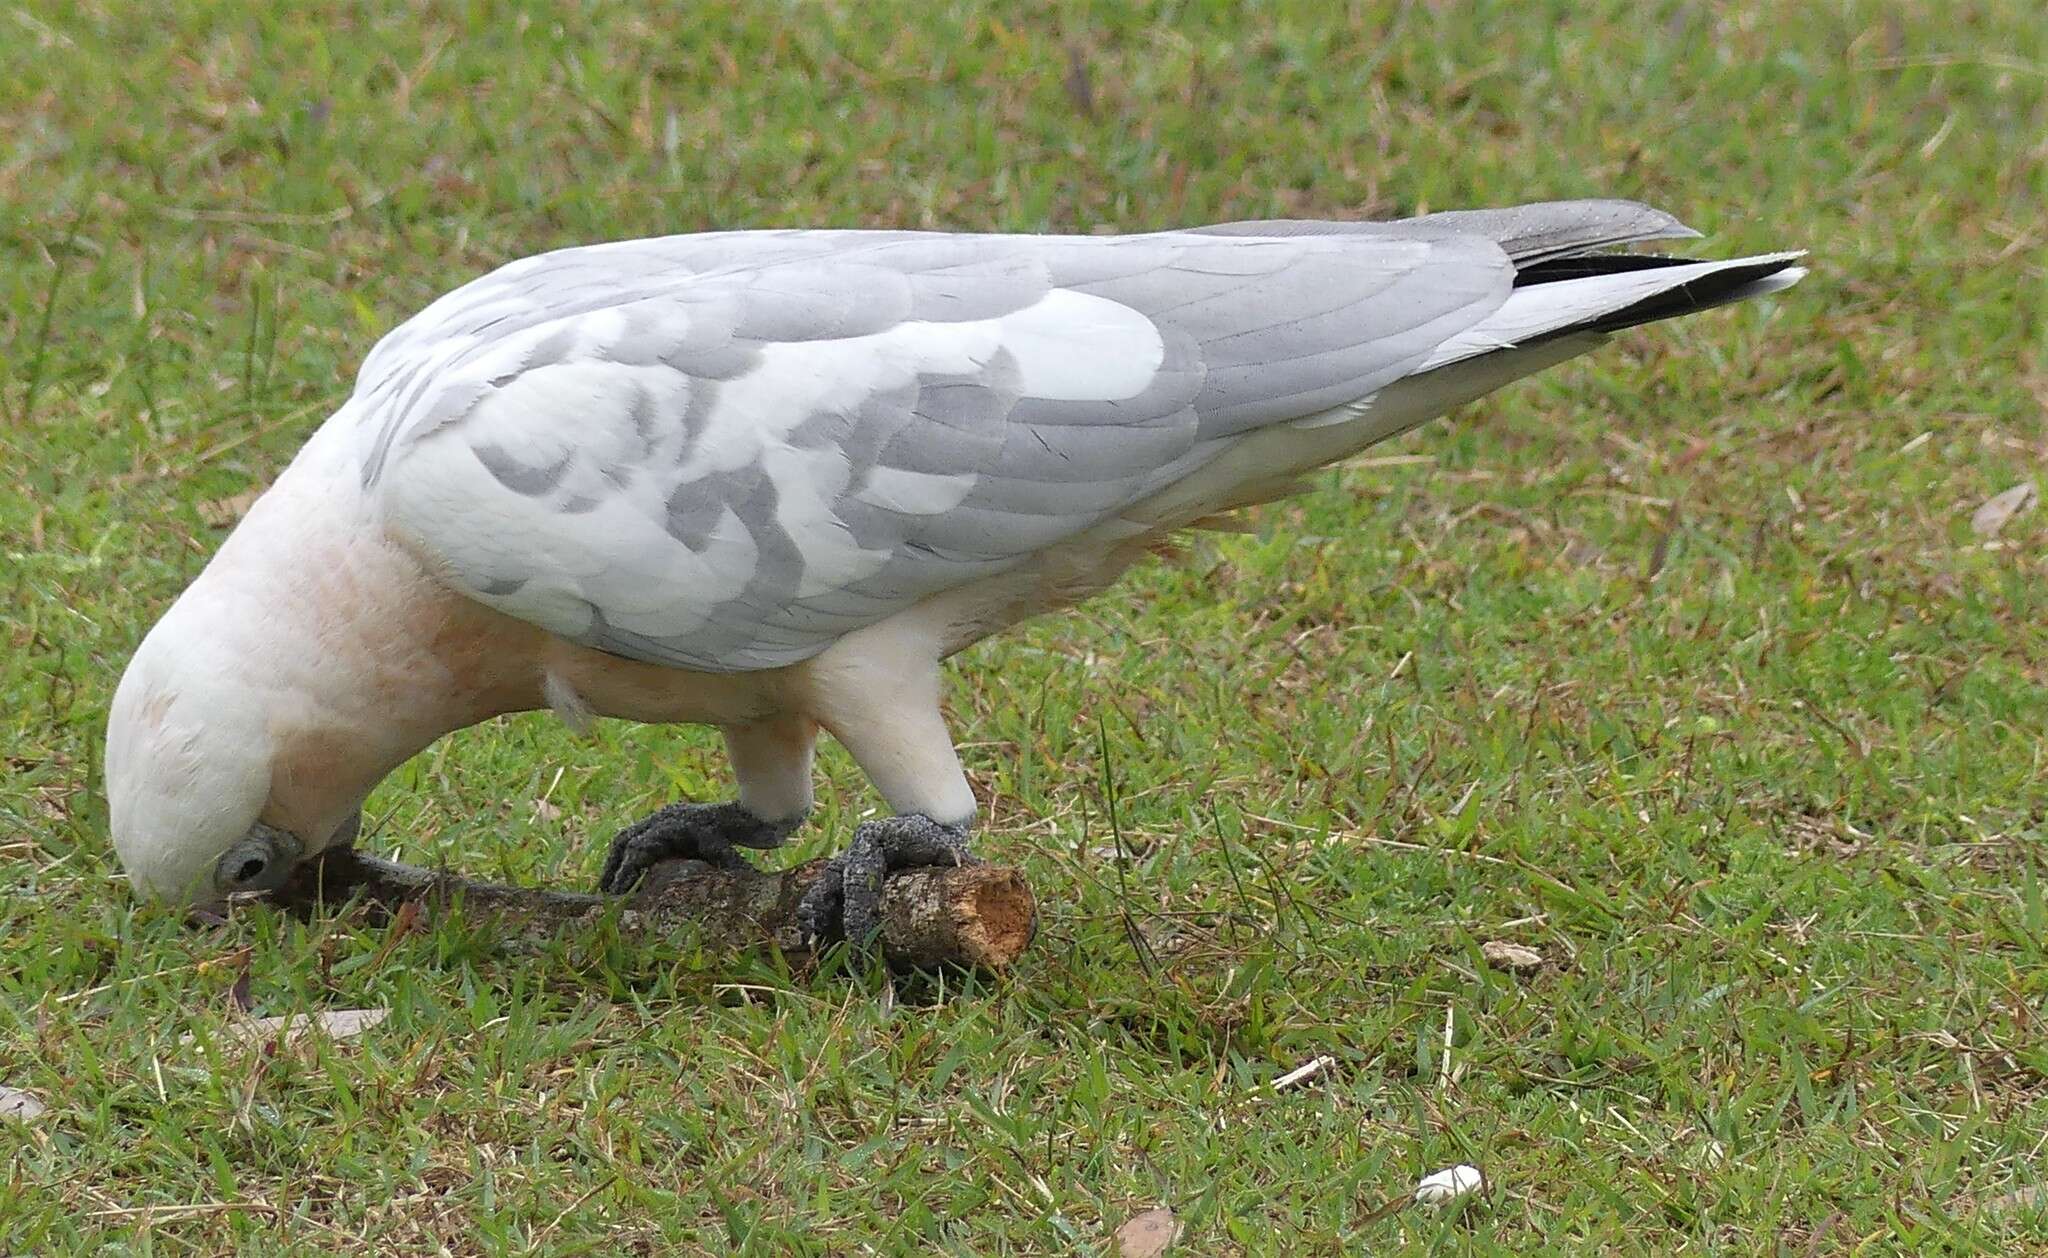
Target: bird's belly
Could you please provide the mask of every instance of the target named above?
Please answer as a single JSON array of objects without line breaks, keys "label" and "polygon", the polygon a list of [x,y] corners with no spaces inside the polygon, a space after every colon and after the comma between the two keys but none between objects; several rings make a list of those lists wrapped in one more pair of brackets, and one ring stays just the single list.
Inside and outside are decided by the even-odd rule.
[{"label": "bird's belly", "polygon": [[544,662],[544,698],[568,719],[591,715],[647,722],[684,722],[724,725],[743,724],[785,712],[800,705],[793,703],[791,668],[720,674],[636,661],[588,648],[551,636]]}]

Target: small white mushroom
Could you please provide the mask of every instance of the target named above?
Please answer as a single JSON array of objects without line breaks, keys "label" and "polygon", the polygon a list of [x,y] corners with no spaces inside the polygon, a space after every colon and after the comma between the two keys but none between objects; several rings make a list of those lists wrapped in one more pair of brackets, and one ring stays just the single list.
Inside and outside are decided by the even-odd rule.
[{"label": "small white mushroom", "polygon": [[1466,1164],[1459,1164],[1430,1174],[1420,1181],[1415,1191],[1415,1199],[1419,1204],[1440,1205],[1480,1189],[1484,1183],[1484,1178],[1479,1168]]}]

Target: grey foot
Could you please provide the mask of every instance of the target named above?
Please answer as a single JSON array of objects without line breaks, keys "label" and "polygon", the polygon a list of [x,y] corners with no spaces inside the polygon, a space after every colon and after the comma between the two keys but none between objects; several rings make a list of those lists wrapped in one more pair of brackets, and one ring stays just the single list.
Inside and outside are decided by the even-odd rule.
[{"label": "grey foot", "polygon": [[[882,882],[888,872],[909,867],[970,865],[982,863],[969,848],[967,827],[939,823],[924,815],[908,814],[874,820],[860,825],[848,850],[831,859],[796,909],[798,928],[805,939],[819,942],[839,937],[862,944],[878,925]],[[840,931],[831,929],[837,917]]]},{"label": "grey foot", "polygon": [[799,821],[769,822],[756,816],[734,802],[718,804],[673,804],[616,834],[598,882],[602,893],[620,895],[629,892],[655,863],[672,858],[695,859],[726,870],[750,868],[735,848],[771,849],[783,843]]}]

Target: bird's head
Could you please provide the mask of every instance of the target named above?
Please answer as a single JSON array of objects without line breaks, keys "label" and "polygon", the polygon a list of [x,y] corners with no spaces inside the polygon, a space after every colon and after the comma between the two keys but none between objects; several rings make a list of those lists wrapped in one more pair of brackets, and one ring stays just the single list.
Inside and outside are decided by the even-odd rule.
[{"label": "bird's head", "polygon": [[132,885],[146,897],[188,905],[217,902],[236,892],[269,890],[281,885],[309,845],[266,813],[272,795],[278,691],[259,682],[228,636],[210,630],[199,603],[205,592],[194,589],[179,601],[143,640],[116,690],[109,718],[105,765],[113,842]]},{"label": "bird's head", "polygon": [[441,735],[494,715],[536,705],[539,672],[529,658],[459,616],[496,616],[438,587],[409,555],[364,521],[351,427],[330,423],[317,433],[144,638],[116,689],[108,720],[104,775],[114,847],[138,895],[188,905],[217,902],[234,893],[276,890],[305,860],[354,840],[364,800],[387,773]]}]

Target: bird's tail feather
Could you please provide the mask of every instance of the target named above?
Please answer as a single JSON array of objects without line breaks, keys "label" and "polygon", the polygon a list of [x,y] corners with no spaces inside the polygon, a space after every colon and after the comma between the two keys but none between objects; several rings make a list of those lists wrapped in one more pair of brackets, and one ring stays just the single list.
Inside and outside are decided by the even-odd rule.
[{"label": "bird's tail feather", "polygon": [[1505,349],[1525,347],[1572,334],[1603,334],[1644,323],[1671,318],[1787,288],[1804,276],[1805,269],[1795,264],[1804,253],[1786,252],[1710,262],[1626,254],[1590,254],[1541,260],[1518,270],[1515,288],[1502,307],[1480,323],[1439,346],[1418,370],[1427,371]]}]

